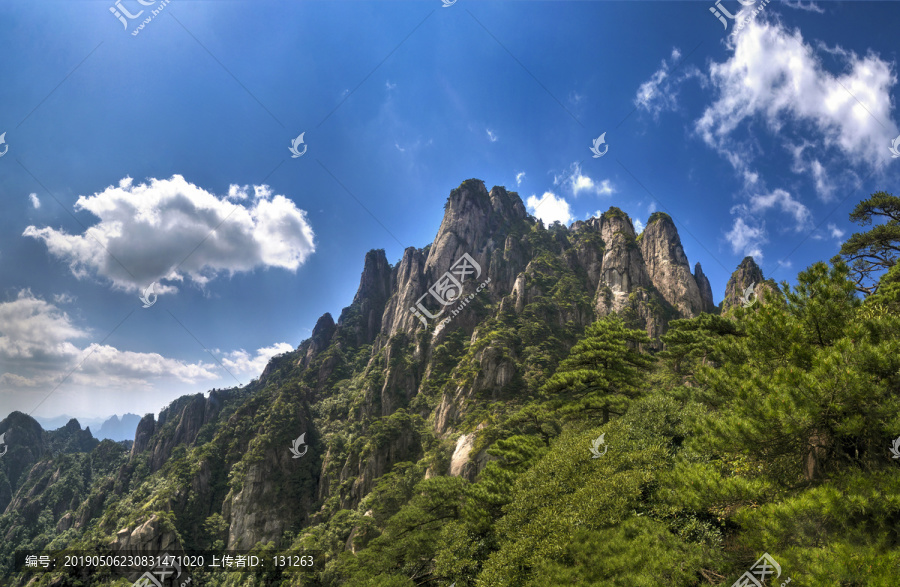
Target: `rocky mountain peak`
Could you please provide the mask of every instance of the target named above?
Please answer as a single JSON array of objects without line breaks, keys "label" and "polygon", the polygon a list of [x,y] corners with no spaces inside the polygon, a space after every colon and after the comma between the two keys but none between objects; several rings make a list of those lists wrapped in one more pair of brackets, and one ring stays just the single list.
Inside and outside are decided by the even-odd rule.
[{"label": "rocky mountain peak", "polygon": [[704,305],[703,311],[710,313],[714,312],[716,307],[713,298],[712,290],[708,279],[702,270],[701,264],[698,261],[695,265],[694,274],[694,278],[698,286],[699,292]]},{"label": "rocky mountain peak", "polygon": [[445,212],[441,225],[429,250],[425,265],[425,271],[429,279],[445,272],[463,253],[471,255],[479,264],[488,263],[490,251],[498,242],[502,245],[506,227],[518,220],[524,220],[527,216],[523,203],[516,193],[507,192],[503,187],[495,186],[489,193],[481,180],[472,179],[464,181],[458,188],[452,190],[445,207]]},{"label": "rocky mountain peak", "polygon": [[761,285],[764,281],[764,277],[762,271],[751,256],[747,256],[742,261],[737,268],[732,274],[726,286],[725,295],[722,305],[723,311],[740,305],[745,289],[751,285]]},{"label": "rocky mountain peak", "polygon": [[391,294],[391,284],[392,268],[387,260],[383,249],[369,251],[366,256],[358,290],[351,305],[343,311],[338,322],[340,328],[351,331],[349,335],[356,340],[357,344],[371,344],[381,329],[382,321],[385,305]]},{"label": "rocky mountain peak", "polygon": [[664,299],[686,317],[694,317],[704,310],[704,304],[697,283],[693,276],[677,230],[670,216],[662,212],[654,212],[650,217],[644,230],[638,240],[649,278]]},{"label": "rocky mountain peak", "polygon": [[619,207],[610,207],[607,211],[602,214],[600,218],[601,236],[602,240],[607,243],[612,242],[614,234],[620,233],[632,239],[636,236],[635,230],[631,219]]}]

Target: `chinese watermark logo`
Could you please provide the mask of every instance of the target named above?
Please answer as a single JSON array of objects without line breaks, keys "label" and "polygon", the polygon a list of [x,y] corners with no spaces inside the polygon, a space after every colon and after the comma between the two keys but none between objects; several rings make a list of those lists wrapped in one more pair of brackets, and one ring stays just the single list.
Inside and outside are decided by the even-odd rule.
[{"label": "chinese watermark logo", "polygon": [[[722,0],[717,0],[714,5],[708,9],[723,25],[723,27],[726,31],[728,27],[728,22],[726,18],[733,20],[745,13],[745,9],[741,9],[735,14],[730,13],[727,9],[722,6]],[[736,33],[744,28],[750,21],[753,17],[752,13],[751,15],[739,21],[733,32]],[[759,14],[771,0],[761,0],[760,5],[753,12]],[[737,0],[741,5],[747,7],[753,6],[757,0]]]},{"label": "chinese watermark logo", "polygon": [[7,153],[9,147],[6,145],[5,136],[6,132],[0,134],[0,145],[5,145],[3,150],[4,151],[0,152],[0,157],[1,157]]},{"label": "chinese watermark logo", "polygon": [[170,585],[177,585],[181,587],[185,587],[191,583],[192,578],[188,577],[185,581],[178,583],[177,580],[182,574],[181,567],[176,558],[167,553],[160,556],[157,564],[151,571],[147,571],[133,583],[132,587],[164,587]]},{"label": "chinese watermark logo", "polygon": [[[892,142],[889,149],[892,154],[892,158],[900,158],[900,135],[898,135]],[[0,144],[2,141],[3,135],[0,135]]]},{"label": "chinese watermark logo", "polygon": [[594,153],[593,158],[597,158],[601,157],[607,153],[608,149],[608,145],[607,144],[602,152],[599,151],[600,145],[605,145],[605,136],[606,132],[603,132],[598,138],[593,141],[593,146],[589,149]]},{"label": "chinese watermark logo", "polygon": [[[481,267],[468,253],[464,253],[438,281],[431,286],[427,292],[418,298],[415,306],[409,309],[427,328],[428,322],[425,316],[429,319],[435,319],[443,313],[447,306],[455,304],[463,294],[463,283],[469,275],[474,273],[476,279],[481,276],[482,271]],[[424,305],[423,300],[429,293],[443,306],[436,314],[432,314]],[[442,324],[446,324],[461,311],[464,306],[474,297],[474,293],[468,296],[459,306],[451,311],[451,315],[443,320]],[[481,291],[490,282],[490,278],[477,287],[476,293]]]},{"label": "chinese watermark logo", "polygon": [[741,303],[744,308],[748,308],[754,305],[757,301],[758,297],[755,291],[756,284],[755,282],[750,285],[743,291],[743,295],[741,299]]},{"label": "chinese watermark logo", "polygon": [[592,441],[592,445],[589,451],[593,454],[592,459],[596,459],[601,457],[606,454],[608,450],[608,446],[603,446],[604,449],[602,453],[598,450],[601,445],[605,445],[605,432],[597,438]]},{"label": "chinese watermark logo", "polygon": [[[148,7],[160,2],[158,6],[151,11],[150,15],[143,20],[131,33],[132,36],[137,36],[143,28],[157,16],[172,0],[136,0],[140,5]],[[140,17],[144,12],[142,8],[135,15],[122,5],[122,0],[116,0],[115,4],[108,9],[123,25],[124,28],[127,32],[129,25],[129,20],[134,20]]]},{"label": "chinese watermark logo", "polygon": [[[293,458],[300,458],[306,454],[308,450],[308,446],[305,443],[305,432],[298,437],[294,440],[290,449],[289,449],[293,455],[292,459]],[[302,445],[303,450],[301,453],[299,449]]]},{"label": "chinese watermark logo", "polygon": [[[767,584],[767,576],[774,575],[773,579],[778,579],[782,573],[782,569],[775,559],[765,552],[762,557],[743,575],[731,586],[734,587],[762,587]],[[787,578],[785,581],[781,583],[781,587],[785,587],[791,582],[791,578]]]},{"label": "chinese watermark logo", "polygon": [[[308,146],[304,143],[303,139],[305,131],[292,141],[292,144],[289,150],[292,154],[292,158],[298,158],[305,154]],[[303,144],[303,150],[299,152],[298,147]]]},{"label": "chinese watermark logo", "polygon": [[142,295],[139,299],[145,305],[141,306],[144,308],[148,308],[155,304],[157,300],[157,296],[153,290],[157,282],[152,282],[147,288],[143,290]]},{"label": "chinese watermark logo", "polygon": [[8,448],[5,443],[5,433],[1,434],[0,435],[0,447],[2,447],[2,452],[0,452],[0,457],[1,457],[7,453],[8,449]]},{"label": "chinese watermark logo", "polygon": [[[891,457],[894,459],[900,459],[900,436],[894,440],[890,449],[889,449],[893,456]],[[2,442],[2,435],[0,435],[0,442]]]}]

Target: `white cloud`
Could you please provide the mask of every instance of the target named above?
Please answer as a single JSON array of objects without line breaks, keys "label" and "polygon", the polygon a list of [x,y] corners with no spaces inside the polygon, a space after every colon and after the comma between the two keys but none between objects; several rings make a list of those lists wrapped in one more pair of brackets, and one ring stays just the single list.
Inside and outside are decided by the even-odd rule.
[{"label": "white cloud", "polygon": [[486,132],[490,141],[495,143],[498,139],[498,138],[490,129],[486,129]]},{"label": "white cloud", "polygon": [[827,229],[829,230],[832,237],[840,241],[844,236],[845,232],[832,223],[827,224]]},{"label": "white cloud", "polygon": [[762,256],[761,246],[767,242],[764,235],[764,229],[760,226],[749,226],[742,217],[737,217],[734,221],[732,229],[725,235],[731,246],[733,253],[754,257],[757,262],[761,262]]},{"label": "white cloud", "polygon": [[567,186],[571,191],[572,195],[577,197],[582,192],[586,192],[604,196],[613,194],[617,191],[608,179],[596,182],[590,177],[584,174],[579,163],[572,163],[569,173],[554,176],[554,185]]},{"label": "white cloud", "polygon": [[33,207],[37,209],[41,207],[41,203],[36,193],[29,193],[29,198]]},{"label": "white cloud", "polygon": [[516,174],[516,186],[520,186],[526,174],[524,171]]},{"label": "white cloud", "polygon": [[644,229],[645,227],[643,223],[638,219],[633,219],[633,224],[635,231],[636,234],[640,234]]},{"label": "white cloud", "polygon": [[169,380],[173,378],[186,383],[218,379],[221,375],[214,372],[215,365],[201,362],[191,363],[163,356],[157,353],[143,353],[119,350],[112,346],[93,343],[85,346],[74,343],[91,335],[90,331],[76,326],[67,314],[54,305],[33,295],[30,290],[21,290],[15,300],[0,303],[0,388],[54,387],[65,379],[69,384],[91,388],[147,388],[153,380]]},{"label": "white cloud", "polygon": [[250,373],[258,375],[262,372],[270,359],[274,356],[294,350],[293,346],[285,342],[281,342],[269,347],[257,349],[255,356],[251,356],[248,352],[242,349],[226,353],[222,360],[224,366],[233,373]]},{"label": "white cloud", "polygon": [[539,199],[534,195],[529,196],[526,202],[526,206],[535,217],[541,220],[548,226],[557,220],[566,226],[574,219],[571,214],[569,204],[561,197],[557,197],[554,193],[547,191]]},{"label": "white cloud", "polygon": [[652,213],[656,211],[656,202],[652,201],[647,206],[648,213],[652,214]]},{"label": "white cloud", "polygon": [[68,304],[73,302],[77,299],[73,296],[67,293],[53,295],[54,302],[58,304]]},{"label": "white cloud", "polygon": [[405,152],[405,149],[401,147],[400,147],[398,143],[395,143],[395,147],[401,152]]},{"label": "white cloud", "polygon": [[673,48],[669,62],[663,60],[659,69],[650,76],[649,80],[640,85],[633,102],[637,108],[648,112],[655,118],[664,111],[677,109],[678,88],[685,80],[697,77],[704,83],[703,76],[695,66],[689,66],[676,75],[674,69],[670,74],[670,70],[681,57],[681,53],[677,48]]},{"label": "white cloud", "polygon": [[811,213],[807,207],[793,198],[791,194],[781,189],[776,189],[768,194],[751,195],[748,210],[754,213],[762,212],[770,209],[776,207],[791,217],[795,224],[795,230],[799,232],[809,226],[811,222]]},{"label": "white cloud", "polygon": [[[727,61],[710,65],[710,80],[718,95],[695,123],[696,130],[703,140],[722,154],[750,186],[758,177],[751,165],[760,149],[752,139],[741,140],[735,135],[739,127],[759,119],[788,149],[797,135],[812,136],[817,149],[816,160],[821,161],[825,153],[841,154],[852,163],[873,166],[884,157],[885,146],[898,131],[891,121],[891,88],[897,81],[891,63],[870,52],[864,57],[842,50],[835,52],[845,63],[838,75],[826,71],[810,45],[805,43],[799,30],[788,31],[779,23],[753,19],[740,34],[729,38],[729,47],[734,53]],[[810,171],[822,190],[826,189],[821,176],[816,180],[816,167],[807,161],[799,166]]]},{"label": "white cloud", "polygon": [[[253,186],[252,200],[247,186],[231,186],[227,196],[220,198],[189,182],[178,174],[169,179],[157,179],[135,186],[130,177],[91,196],[78,198],[74,208],[90,212],[100,219],[81,236],[47,227],[28,226],[22,235],[43,240],[52,255],[67,262],[73,274],[80,278],[92,275],[109,280],[115,288],[138,292],[152,282],[162,280],[181,281],[187,278],[202,286],[220,273],[230,274],[262,268],[276,267],[294,271],[315,251],[314,235],[305,213],[284,195],[276,195],[266,186]],[[156,293],[171,293],[175,287],[162,285]]]},{"label": "white cloud", "polygon": [[392,84],[390,81],[386,81],[386,88],[389,92],[397,87],[396,84]]}]

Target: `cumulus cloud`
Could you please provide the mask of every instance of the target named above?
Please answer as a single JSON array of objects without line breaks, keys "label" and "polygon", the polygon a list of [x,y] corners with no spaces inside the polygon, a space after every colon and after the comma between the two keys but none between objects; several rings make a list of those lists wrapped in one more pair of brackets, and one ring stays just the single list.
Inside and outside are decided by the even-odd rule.
[{"label": "cumulus cloud", "polygon": [[526,174],[524,171],[516,174],[516,178],[515,176],[517,186],[520,186]]},{"label": "cumulus cloud", "polygon": [[763,256],[761,246],[767,242],[763,226],[752,226],[745,221],[741,216],[734,219],[732,229],[726,234],[726,238],[730,244],[733,253],[754,257],[757,262],[761,262]]},{"label": "cumulus cloud", "polygon": [[155,353],[142,353],[119,350],[112,346],[93,343],[85,346],[76,342],[90,336],[91,332],[76,325],[67,313],[50,303],[32,294],[31,290],[21,290],[14,300],[0,304],[0,386],[7,388],[53,387],[71,373],[67,381],[73,384],[94,387],[146,387],[151,379],[173,378],[189,383],[220,378],[213,370],[214,365],[200,362],[192,364]]},{"label": "cumulus cloud", "polygon": [[486,129],[486,132],[490,141],[495,143],[498,139],[498,138],[490,129]]},{"label": "cumulus cloud", "polygon": [[837,240],[841,240],[844,236],[845,232],[832,223],[827,224],[827,228],[830,232],[831,236]]},{"label": "cumulus cloud", "polygon": [[695,130],[702,139],[726,158],[750,186],[759,178],[752,164],[760,149],[748,138],[741,140],[738,130],[758,120],[789,149],[796,136],[815,136],[816,149],[794,151],[795,166],[809,173],[821,192],[827,191],[821,163],[825,154],[840,155],[853,164],[873,166],[884,156],[885,146],[897,132],[897,126],[891,122],[891,89],[898,81],[890,63],[871,53],[861,57],[850,51],[836,50],[831,52],[845,63],[841,73],[833,74],[826,70],[810,45],[805,42],[799,30],[789,31],[778,22],[767,22],[758,18],[750,21],[741,33],[728,39],[733,55],[722,63],[711,63],[709,79],[718,96],[695,123]]},{"label": "cumulus cloud", "polygon": [[644,229],[645,227],[643,223],[638,219],[633,219],[633,224],[635,231],[636,234],[640,234]]},{"label": "cumulus cloud", "polygon": [[534,195],[529,196],[525,204],[533,216],[541,220],[548,226],[557,221],[561,222],[564,225],[568,225],[573,219],[568,202],[563,197],[557,197],[554,193],[547,191],[539,198]]},{"label": "cumulus cloud", "polygon": [[[91,196],[78,198],[74,208],[92,213],[99,221],[82,234],[71,234],[49,227],[28,226],[22,235],[42,240],[53,256],[68,263],[73,274],[78,277],[97,276],[126,291],[139,291],[156,280],[181,281],[187,278],[202,286],[218,275],[275,267],[294,271],[315,251],[314,234],[305,213],[284,195],[276,195],[266,186],[231,186],[227,196],[219,197],[187,181],[179,174],[167,179],[152,179],[136,186],[130,177]],[[173,286],[162,286],[156,293],[168,293],[175,290]]]},{"label": "cumulus cloud", "polygon": [[37,209],[41,207],[41,203],[36,193],[30,193],[29,196],[30,201],[32,205],[35,209]]},{"label": "cumulus cloud", "polygon": [[294,350],[293,346],[285,342],[281,342],[268,347],[258,348],[254,356],[242,349],[225,353],[222,362],[225,367],[233,373],[250,373],[258,375],[262,372],[270,359],[274,356]]}]

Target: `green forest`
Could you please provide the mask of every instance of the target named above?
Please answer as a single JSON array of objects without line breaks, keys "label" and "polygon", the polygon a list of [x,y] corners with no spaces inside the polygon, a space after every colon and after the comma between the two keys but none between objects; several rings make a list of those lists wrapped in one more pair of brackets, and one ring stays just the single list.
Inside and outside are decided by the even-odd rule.
[{"label": "green forest", "polygon": [[[295,366],[302,349],[273,360],[266,377],[244,388],[228,390],[219,420],[204,427],[193,444],[177,446],[161,469],[151,474],[147,454],[132,459],[121,445],[105,440],[89,451],[63,453],[19,490],[24,506],[0,516],[0,555],[6,566],[4,585],[132,585],[128,579],[110,574],[12,573],[11,556],[16,548],[91,550],[108,545],[119,529],[143,523],[152,513],[189,549],[221,549],[228,539],[222,513],[206,507],[241,489],[249,470],[264,459],[267,446],[290,446],[299,404],[314,429],[309,438],[325,448],[315,454],[327,491],[316,493],[314,473],[272,479],[286,501],[306,499],[310,514],[275,541],[253,546],[259,554],[316,552],[314,570],[241,573],[191,571],[191,584],[214,586],[542,587],[555,585],[640,587],[756,584],[742,578],[766,554],[780,569],[763,575],[765,585],[849,587],[897,585],[900,569],[900,453],[892,443],[900,434],[900,242],[900,199],[880,191],[858,204],[850,217],[861,229],[844,243],[840,255],[798,271],[793,284],[767,281],[757,303],[672,321],[659,341],[651,340],[627,311],[610,315],[585,326],[544,320],[543,306],[578,309],[587,303],[551,245],[560,226],[518,233],[538,250],[530,280],[544,280],[545,295],[518,314],[476,299],[471,308],[482,316],[476,341],[459,328],[433,350],[418,393],[386,417],[356,418],[391,364],[413,364],[417,340],[399,334],[377,353],[351,340],[330,346],[305,368]],[[442,393],[479,377],[476,356],[488,349],[513,356],[521,367],[506,388],[468,403],[459,433],[476,433],[471,455],[483,452],[486,463],[474,479],[445,475],[458,435],[444,439],[434,433],[433,415]],[[345,507],[354,478],[340,479],[339,470],[351,455],[363,463],[404,434],[413,434],[423,451],[394,464],[352,508]],[[91,510],[83,527],[59,530],[63,512]],[[201,471],[210,479],[201,504],[190,488]],[[324,382],[316,365],[335,365]],[[308,390],[319,385],[329,392],[311,399]],[[11,482],[0,472],[0,489]]]}]

